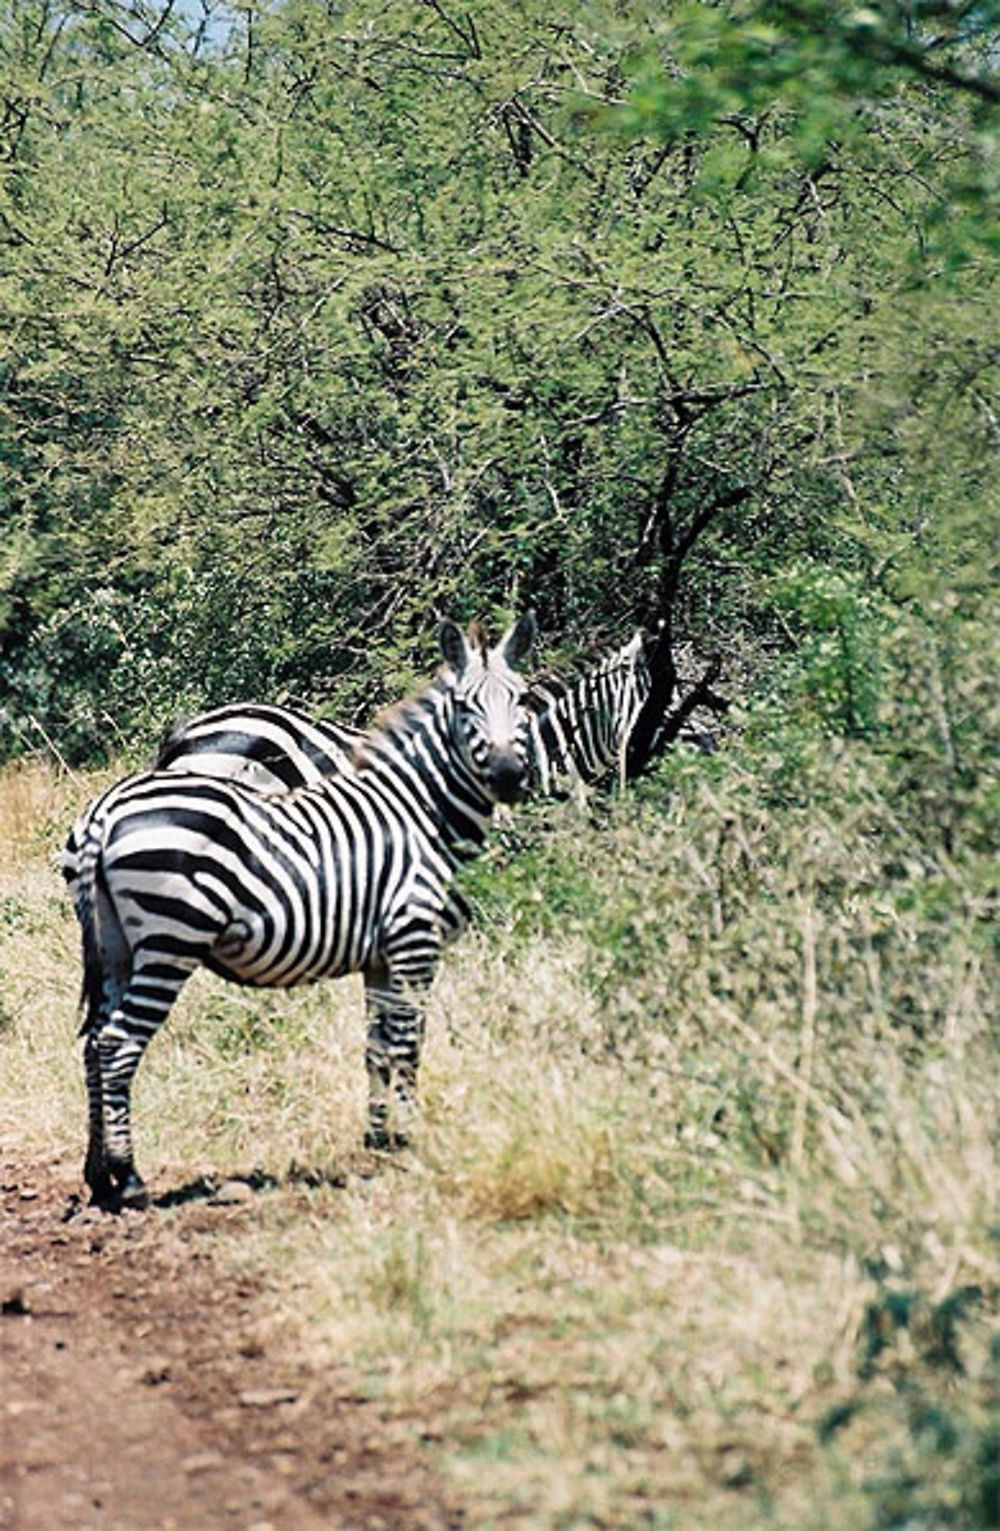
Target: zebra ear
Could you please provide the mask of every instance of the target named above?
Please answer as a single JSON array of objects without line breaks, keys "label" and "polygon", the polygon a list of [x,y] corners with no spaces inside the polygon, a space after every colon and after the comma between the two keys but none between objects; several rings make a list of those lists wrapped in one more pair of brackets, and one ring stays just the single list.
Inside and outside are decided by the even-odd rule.
[{"label": "zebra ear", "polygon": [[446,662],[454,671],[457,676],[462,674],[468,662],[468,644],[464,634],[458,625],[448,619],[441,623],[439,636],[442,653]]},{"label": "zebra ear", "polygon": [[498,646],[498,651],[507,664],[514,668],[528,654],[534,643],[537,632],[536,616],[533,610],[528,610],[506,633]]}]

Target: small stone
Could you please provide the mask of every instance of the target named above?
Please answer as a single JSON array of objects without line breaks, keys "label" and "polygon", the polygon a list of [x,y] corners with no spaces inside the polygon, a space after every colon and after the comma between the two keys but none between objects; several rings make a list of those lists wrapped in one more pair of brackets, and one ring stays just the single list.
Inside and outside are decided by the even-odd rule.
[{"label": "small stone", "polygon": [[253,1200],[254,1193],[250,1185],[243,1181],[233,1179],[223,1182],[217,1191],[209,1200],[209,1205],[222,1206],[244,1204]]},{"label": "small stone", "polygon": [[23,1287],[16,1287],[9,1290],[0,1301],[0,1313],[4,1316],[27,1316],[31,1311],[31,1305]]},{"label": "small stone", "polygon": [[90,1228],[104,1224],[111,1214],[95,1206],[89,1206],[71,1214],[64,1219],[71,1227],[73,1231]]},{"label": "small stone", "polygon": [[140,1374],[140,1380],[144,1385],[155,1386],[164,1383],[170,1379],[172,1362],[169,1357],[155,1357],[146,1363]]},{"label": "small stone", "polygon": [[183,1460],[182,1469],[186,1475],[192,1475],[216,1469],[224,1465],[224,1459],[220,1453],[212,1451],[193,1455]]},{"label": "small stone", "polygon": [[274,1388],[247,1391],[240,1394],[239,1401],[244,1407],[257,1408],[268,1408],[283,1404],[295,1402],[298,1397],[298,1391],[291,1389]]}]

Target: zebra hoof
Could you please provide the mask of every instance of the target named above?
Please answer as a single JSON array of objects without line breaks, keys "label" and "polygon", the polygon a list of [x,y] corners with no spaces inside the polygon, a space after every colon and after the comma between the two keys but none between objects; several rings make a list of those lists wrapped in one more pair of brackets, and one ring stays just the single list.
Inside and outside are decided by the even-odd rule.
[{"label": "zebra hoof", "polygon": [[410,1140],[407,1134],[399,1132],[390,1132],[385,1129],[370,1129],[365,1132],[364,1144],[365,1148],[377,1152],[396,1152],[407,1149],[410,1145]]},{"label": "zebra hoof", "polygon": [[138,1176],[132,1173],[121,1188],[119,1204],[122,1210],[142,1211],[147,1210],[150,1204],[150,1196],[147,1188]]},{"label": "zebra hoof", "polygon": [[88,1157],[84,1170],[84,1178],[90,1192],[90,1205],[105,1211],[117,1211],[119,1204],[119,1194],[111,1176],[102,1162],[100,1166],[93,1164]]}]

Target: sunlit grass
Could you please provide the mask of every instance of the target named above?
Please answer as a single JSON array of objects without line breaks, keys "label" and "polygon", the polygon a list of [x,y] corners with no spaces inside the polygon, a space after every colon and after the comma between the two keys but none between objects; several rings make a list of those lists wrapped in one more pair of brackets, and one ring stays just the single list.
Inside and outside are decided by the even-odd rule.
[{"label": "sunlit grass", "polygon": [[[600,832],[568,822],[509,864],[487,862],[482,925],[449,953],[432,997],[422,1081],[423,1121],[413,1153],[381,1164],[360,1150],[365,1104],[361,983],[353,979],[288,993],[252,993],[197,974],[140,1069],[134,1116],[140,1164],[156,1190],[260,1170],[277,1186],[255,1199],[253,1219],[221,1242],[224,1260],[266,1282],[266,1324],[322,1372],[346,1367],[451,1478],[477,1525],[849,1528],[992,1524],[989,1403],[998,1381],[997,1061],[975,887],[935,889],[932,868],[919,866],[894,893],[878,861],[901,850],[872,836],[878,806],[863,797],[849,823],[778,815],[707,785],[659,813],[627,806]],[[0,886],[0,1148],[83,1157],[85,1110],[76,1044],[77,935],[51,859],[61,832],[88,793],[38,771],[0,778],[4,855]],[[558,876],[564,912],[556,922],[534,918],[521,879],[542,891]]]}]

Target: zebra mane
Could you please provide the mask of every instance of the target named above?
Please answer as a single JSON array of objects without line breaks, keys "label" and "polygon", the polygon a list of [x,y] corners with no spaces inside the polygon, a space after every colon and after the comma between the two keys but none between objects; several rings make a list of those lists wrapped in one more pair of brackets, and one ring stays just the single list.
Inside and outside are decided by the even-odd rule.
[{"label": "zebra mane", "polygon": [[370,766],[382,754],[384,745],[399,741],[411,734],[434,713],[437,700],[448,687],[447,678],[450,672],[443,668],[436,678],[420,690],[382,710],[354,744],[351,754],[352,764],[360,770]]}]

